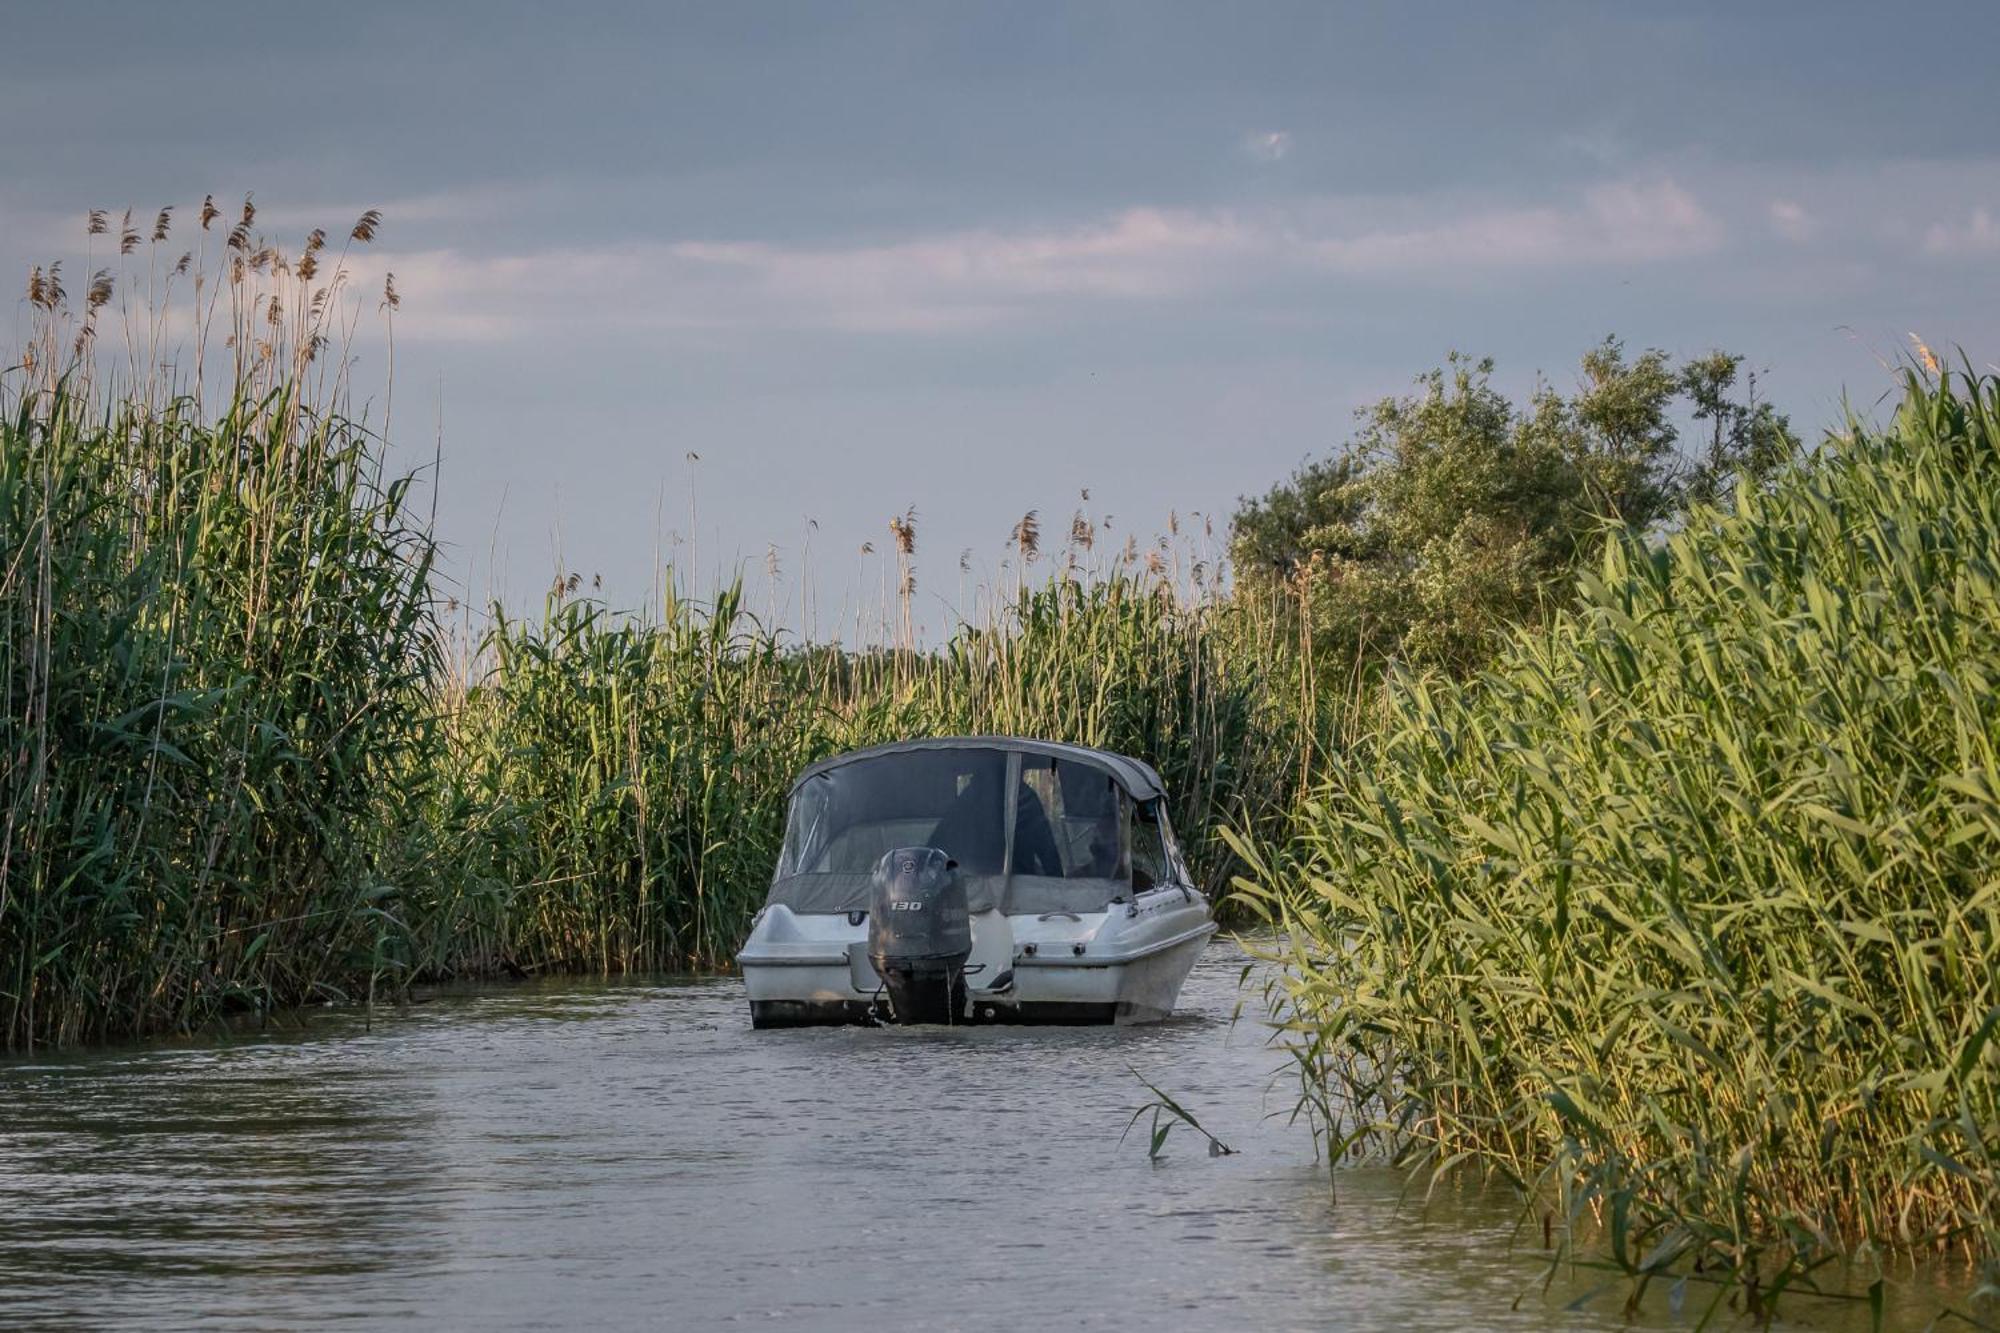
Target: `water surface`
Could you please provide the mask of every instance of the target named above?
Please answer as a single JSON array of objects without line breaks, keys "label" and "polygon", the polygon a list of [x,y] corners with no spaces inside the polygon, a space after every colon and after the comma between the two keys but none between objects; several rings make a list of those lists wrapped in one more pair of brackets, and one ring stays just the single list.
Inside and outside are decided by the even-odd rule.
[{"label": "water surface", "polygon": [[[1693,1326],[1698,1290],[1677,1314],[1662,1298],[1628,1321],[1618,1292],[1587,1298],[1598,1279],[1565,1272],[1545,1295],[1539,1234],[1516,1233],[1516,1209],[1500,1196],[1410,1200],[1400,1174],[1344,1169],[1334,1198],[1303,1127],[1287,1127],[1280,1060],[1251,1020],[1232,1025],[1240,964],[1230,944],[1215,944],[1188,985],[1180,1018],[1155,1028],[751,1031],[739,982],[563,983],[453,992],[396,1011],[322,1013],[286,1029],[0,1064],[0,1324],[9,1327],[610,1327],[1013,1328],[1589,1328]],[[1120,1131],[1146,1095],[1132,1068],[1171,1091],[1239,1152],[1213,1158],[1195,1135],[1175,1133],[1158,1165],[1147,1161],[1143,1128],[1121,1144]],[[1809,1327],[1866,1327],[1852,1306],[1800,1312]],[[1905,1304],[1929,1312],[1936,1293],[1917,1285]]]}]

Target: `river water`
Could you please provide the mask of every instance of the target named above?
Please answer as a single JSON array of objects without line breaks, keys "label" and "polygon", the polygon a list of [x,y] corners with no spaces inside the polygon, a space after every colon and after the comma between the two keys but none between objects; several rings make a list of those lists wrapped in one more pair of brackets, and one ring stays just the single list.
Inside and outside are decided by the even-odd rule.
[{"label": "river water", "polygon": [[[1281,1063],[1250,1016],[1233,1024],[1241,965],[1232,945],[1216,943],[1191,978],[1174,1022],[1129,1029],[752,1030],[735,980],[547,984],[455,991],[388,1013],[328,1012],[273,1030],[0,1063],[0,1327],[402,1328],[719,1327],[1010,1329],[1553,1328],[1692,1327],[1706,1293],[1650,1299],[1635,1320],[1592,1275],[1562,1271],[1545,1293],[1539,1228],[1515,1234],[1516,1208],[1499,1196],[1410,1199],[1400,1174],[1343,1169],[1333,1194],[1303,1126],[1288,1126]],[[1120,1143],[1130,1113],[1149,1097],[1133,1070],[1172,1093],[1238,1152],[1212,1157],[1198,1135],[1175,1131],[1157,1164],[1147,1160],[1145,1124]],[[1800,1328],[1866,1328],[1853,1305],[1799,1307]],[[1919,1282],[1897,1294],[1910,1316],[1935,1309],[1936,1292]]]}]

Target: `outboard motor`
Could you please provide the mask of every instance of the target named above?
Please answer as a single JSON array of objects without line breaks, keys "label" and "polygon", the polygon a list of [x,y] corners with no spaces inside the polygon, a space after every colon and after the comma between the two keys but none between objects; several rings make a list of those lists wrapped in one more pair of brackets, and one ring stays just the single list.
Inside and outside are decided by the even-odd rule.
[{"label": "outboard motor", "polygon": [[888,995],[891,1017],[899,1024],[954,1023],[964,1011],[966,991],[963,970],[972,946],[967,896],[956,862],[934,847],[913,847],[890,850],[873,870],[868,927],[868,955]]}]

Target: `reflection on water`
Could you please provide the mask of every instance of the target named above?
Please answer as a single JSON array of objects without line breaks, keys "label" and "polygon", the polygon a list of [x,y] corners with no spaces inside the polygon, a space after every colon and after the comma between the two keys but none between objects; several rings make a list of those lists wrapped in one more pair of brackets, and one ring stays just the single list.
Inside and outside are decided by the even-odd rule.
[{"label": "reflection on water", "polygon": [[[1542,1328],[1691,1327],[1699,1294],[1677,1316],[1662,1298],[1628,1321],[1617,1291],[1566,1309],[1595,1283],[1566,1273],[1544,1294],[1537,1236],[1516,1236],[1514,1206],[1495,1196],[1412,1201],[1393,1172],[1346,1170],[1334,1203],[1303,1128],[1287,1128],[1279,1062],[1250,1022],[1231,1027],[1238,963],[1218,942],[1187,987],[1184,1017],[1151,1029],[804,1030],[752,1033],[737,982],[577,983],[456,993],[365,1023],[356,1013],[319,1016],[303,1030],[0,1064],[0,1325],[290,1328],[325,1323],[500,1328],[781,1323],[807,1327]],[[1177,1095],[1239,1153],[1210,1159],[1197,1138],[1175,1135],[1157,1167],[1120,1130],[1145,1097],[1130,1068]],[[1866,1327],[1854,1307],[1799,1308],[1811,1327]],[[1928,1313],[1935,1292],[1903,1293]]]}]

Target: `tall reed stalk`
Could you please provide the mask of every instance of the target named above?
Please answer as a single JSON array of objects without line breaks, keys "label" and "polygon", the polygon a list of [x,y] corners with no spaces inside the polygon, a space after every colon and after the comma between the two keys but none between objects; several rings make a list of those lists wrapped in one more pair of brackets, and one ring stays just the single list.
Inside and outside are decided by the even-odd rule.
[{"label": "tall reed stalk", "polygon": [[1744,492],[1733,514],[1700,509],[1663,545],[1619,535],[1584,585],[1581,610],[1516,639],[1496,667],[1469,689],[1428,678],[1392,681],[1368,735],[1329,763],[1288,848],[1258,855],[1243,896],[1284,930],[1277,1006],[1312,1109],[1339,1153],[1375,1149],[1436,1174],[1476,1166],[1515,1182],[1644,1282],[1694,1269],[1731,1274],[1751,1310],[1830,1255],[1917,1249],[1991,1257],[2000,1224],[2000,776],[2000,382],[1914,373],[1886,430],[1854,422],[1765,493]]}]

